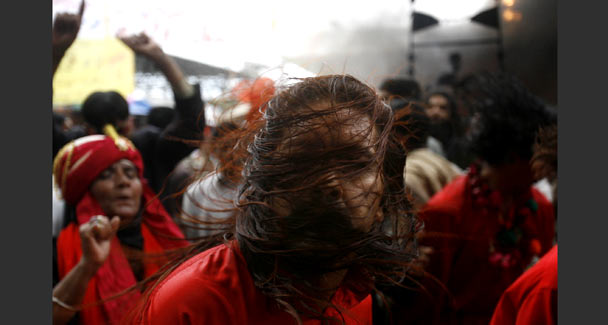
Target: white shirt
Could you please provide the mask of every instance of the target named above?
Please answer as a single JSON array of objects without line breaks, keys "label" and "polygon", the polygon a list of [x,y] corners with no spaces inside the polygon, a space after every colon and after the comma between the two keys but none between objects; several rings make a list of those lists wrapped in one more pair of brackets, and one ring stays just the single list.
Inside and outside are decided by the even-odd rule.
[{"label": "white shirt", "polygon": [[[235,189],[226,186],[220,182],[219,176],[215,171],[208,174],[198,181],[189,186],[182,200],[182,209],[185,215],[185,219],[194,218],[203,221],[220,221],[229,218],[236,210],[233,203],[233,199],[235,194]],[[218,228],[216,225],[198,225],[194,222],[190,223],[184,222],[185,223],[201,227],[212,228],[210,229],[200,229],[186,228],[184,231],[187,237],[207,236],[217,232],[211,229]],[[216,211],[218,210],[230,210],[228,211]]]}]

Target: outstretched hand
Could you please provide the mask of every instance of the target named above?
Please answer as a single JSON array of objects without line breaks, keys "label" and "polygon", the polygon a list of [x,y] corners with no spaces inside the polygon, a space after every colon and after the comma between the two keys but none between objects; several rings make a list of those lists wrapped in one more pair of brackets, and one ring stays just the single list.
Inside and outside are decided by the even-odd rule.
[{"label": "outstretched hand", "polygon": [[135,52],[151,59],[157,61],[165,55],[161,48],[159,44],[152,40],[146,33],[142,32],[142,33],[135,35],[131,35],[127,36],[123,35],[116,35],[121,41]]},{"label": "outstretched hand", "polygon": [[154,41],[144,32],[136,35],[123,35],[120,31],[116,36],[127,46],[133,50],[137,54],[142,55],[153,61],[166,77],[174,91],[176,98],[186,98],[190,96],[194,93],[194,88],[187,82],[181,69],[173,59],[163,51],[159,44]]},{"label": "outstretched hand", "polygon": [[83,254],[82,255],[82,261],[85,266],[95,272],[100,267],[101,267],[109,255],[111,241],[116,234],[120,223],[120,219],[117,215],[110,220],[104,216],[97,216],[92,218],[89,222],[82,224],[79,229]]},{"label": "outstretched hand", "polygon": [[77,14],[67,13],[59,13],[55,18],[52,30],[52,45],[55,52],[62,55],[72,44],[76,38],[80,28],[85,6],[85,1],[82,0]]}]

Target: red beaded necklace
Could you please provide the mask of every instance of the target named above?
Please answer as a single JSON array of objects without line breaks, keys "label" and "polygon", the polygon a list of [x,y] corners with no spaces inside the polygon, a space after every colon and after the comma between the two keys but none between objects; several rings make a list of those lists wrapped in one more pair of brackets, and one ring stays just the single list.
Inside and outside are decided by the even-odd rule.
[{"label": "red beaded necklace", "polygon": [[478,164],[473,164],[470,168],[468,174],[472,200],[475,208],[481,210],[485,217],[498,219],[498,227],[495,236],[489,241],[489,255],[488,259],[491,264],[504,268],[510,268],[518,265],[527,264],[536,256],[540,255],[541,247],[540,242],[533,226],[530,224],[538,210],[538,204],[528,192],[529,199],[519,206],[510,208],[505,216],[501,209],[503,202],[500,192],[490,189],[487,183],[482,180],[479,173],[480,168]]}]

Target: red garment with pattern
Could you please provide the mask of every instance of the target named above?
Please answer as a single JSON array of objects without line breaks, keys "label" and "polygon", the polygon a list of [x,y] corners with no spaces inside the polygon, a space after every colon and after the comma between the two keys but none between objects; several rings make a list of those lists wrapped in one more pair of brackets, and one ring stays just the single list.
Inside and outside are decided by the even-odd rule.
[{"label": "red garment with pattern", "polygon": [[554,224],[555,220],[553,206],[540,192],[533,188],[527,193],[522,193],[522,198],[526,199],[532,198],[537,204],[537,211],[526,215],[521,226],[524,234],[521,241],[521,247],[515,250],[516,262],[504,265],[492,263],[493,254],[490,248],[495,242],[497,233],[501,226],[498,216],[474,203],[470,179],[471,175],[465,175],[457,178],[434,196],[420,212],[420,217],[425,223],[425,236],[419,244],[433,247],[435,251],[431,254],[428,271],[446,287],[449,293],[433,293],[433,306],[426,306],[436,322],[441,318],[441,323],[487,324],[490,320],[497,302],[504,290],[520,276],[531,261],[536,252],[540,257],[551,248],[555,231]]}]

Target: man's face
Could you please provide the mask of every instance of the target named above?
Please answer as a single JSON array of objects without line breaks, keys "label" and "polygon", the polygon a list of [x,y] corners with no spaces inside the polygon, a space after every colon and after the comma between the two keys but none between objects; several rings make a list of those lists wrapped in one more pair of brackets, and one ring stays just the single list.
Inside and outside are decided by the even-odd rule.
[{"label": "man's face", "polygon": [[448,121],[451,117],[448,99],[441,95],[437,94],[431,96],[428,100],[427,106],[425,111],[427,115],[431,120],[432,123],[436,124],[442,122]]}]

